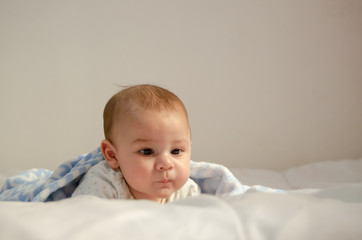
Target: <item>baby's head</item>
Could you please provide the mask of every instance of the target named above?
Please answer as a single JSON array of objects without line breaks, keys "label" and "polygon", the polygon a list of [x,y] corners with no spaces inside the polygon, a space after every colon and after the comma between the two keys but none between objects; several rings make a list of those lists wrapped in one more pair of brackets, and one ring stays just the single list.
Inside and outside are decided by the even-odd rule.
[{"label": "baby's head", "polygon": [[121,171],[133,196],[137,199],[148,199],[158,201],[171,195],[185,184],[189,176],[190,170],[191,136],[187,113],[182,101],[174,94],[163,88],[151,85],[137,85],[125,89],[114,95],[108,102],[104,110],[104,127],[105,139],[101,144],[101,150],[109,166],[113,169]]},{"label": "baby's head", "polygon": [[112,130],[113,127],[121,123],[122,118],[130,117],[130,113],[137,108],[139,110],[171,111],[182,111],[185,115],[187,121],[188,123],[188,118],[186,109],[182,101],[173,93],[163,88],[153,85],[134,85],[136,86],[129,87],[116,93],[106,104],[103,115],[103,120],[104,134],[106,139],[112,141],[112,134],[116,134]]}]

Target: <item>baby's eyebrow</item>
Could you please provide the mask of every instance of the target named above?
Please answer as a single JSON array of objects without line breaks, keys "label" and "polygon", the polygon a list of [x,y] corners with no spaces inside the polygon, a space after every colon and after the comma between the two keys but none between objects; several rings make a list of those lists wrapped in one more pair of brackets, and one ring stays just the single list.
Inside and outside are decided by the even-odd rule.
[{"label": "baby's eyebrow", "polygon": [[[145,143],[155,141],[151,139],[138,138],[136,139],[133,141],[132,140],[132,144],[134,144]],[[175,144],[188,144],[189,141],[185,140],[187,139],[177,139],[173,141],[171,141]]]},{"label": "baby's eyebrow", "polygon": [[139,138],[135,139],[132,143],[132,144],[141,143],[152,141],[153,140],[148,139]]},{"label": "baby's eyebrow", "polygon": [[185,144],[185,145],[189,144],[189,141],[185,139],[178,139],[180,140],[175,140],[174,139],[173,144],[183,144],[181,145]]}]

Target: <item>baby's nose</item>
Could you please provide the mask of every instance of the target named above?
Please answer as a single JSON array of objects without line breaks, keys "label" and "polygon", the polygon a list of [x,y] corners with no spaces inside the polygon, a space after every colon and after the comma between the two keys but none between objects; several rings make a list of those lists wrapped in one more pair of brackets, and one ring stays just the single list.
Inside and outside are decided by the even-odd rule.
[{"label": "baby's nose", "polygon": [[159,171],[171,170],[173,167],[173,165],[169,158],[165,157],[167,156],[163,156],[159,158],[156,164],[156,169]]}]

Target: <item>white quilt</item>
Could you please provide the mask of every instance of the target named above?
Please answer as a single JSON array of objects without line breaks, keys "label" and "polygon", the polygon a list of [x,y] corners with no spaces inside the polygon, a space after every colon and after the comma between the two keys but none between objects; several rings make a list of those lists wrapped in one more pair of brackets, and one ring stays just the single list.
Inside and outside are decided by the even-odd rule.
[{"label": "white quilt", "polygon": [[[258,177],[260,182],[255,183],[275,187],[285,185],[285,189],[299,189],[299,192],[289,191],[285,193],[248,193],[223,199],[214,196],[206,195],[174,202],[164,205],[153,202],[141,200],[110,200],[91,197],[83,197],[43,203],[30,202],[0,202],[0,239],[136,239],[362,239],[362,160],[349,160],[305,165],[281,172],[275,172],[267,170],[252,170],[232,169],[235,174],[243,183],[255,181]],[[314,188],[313,192],[303,193],[304,188]],[[259,173],[251,178],[247,175],[252,172]],[[267,173],[262,177],[263,172]]]}]

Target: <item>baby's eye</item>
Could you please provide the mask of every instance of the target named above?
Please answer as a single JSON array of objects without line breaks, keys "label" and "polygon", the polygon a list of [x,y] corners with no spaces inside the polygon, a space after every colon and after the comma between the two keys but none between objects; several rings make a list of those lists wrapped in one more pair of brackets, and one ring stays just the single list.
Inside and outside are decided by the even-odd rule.
[{"label": "baby's eye", "polygon": [[142,155],[149,156],[147,155],[151,155],[155,152],[151,149],[143,149],[139,151]]},{"label": "baby's eye", "polygon": [[175,149],[171,151],[171,154],[176,155],[177,155],[181,154],[182,150],[180,149]]}]

